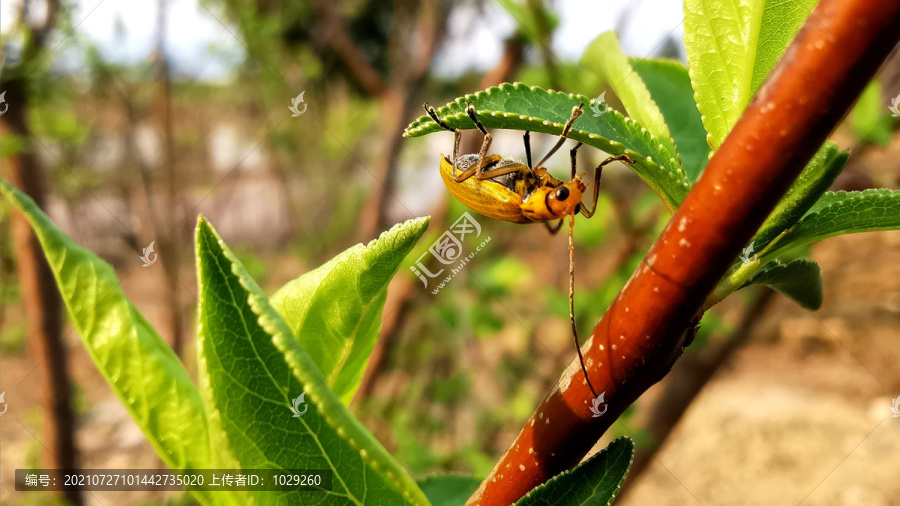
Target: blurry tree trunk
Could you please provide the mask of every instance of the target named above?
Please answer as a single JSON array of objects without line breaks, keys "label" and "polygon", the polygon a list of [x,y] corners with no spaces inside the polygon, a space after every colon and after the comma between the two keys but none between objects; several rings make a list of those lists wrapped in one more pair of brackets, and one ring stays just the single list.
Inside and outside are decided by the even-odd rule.
[{"label": "blurry tree trunk", "polygon": [[[381,329],[370,357],[365,374],[353,402],[358,403],[370,393],[375,379],[381,368],[384,356],[389,352],[390,339],[401,326],[406,315],[406,307],[418,287],[418,281],[407,275],[399,275],[394,277],[389,285],[387,299],[385,303]],[[516,37],[505,41],[503,54],[497,65],[486,73],[481,82],[482,89],[497,85],[508,80],[522,62],[523,47]],[[446,198],[440,201],[431,212],[433,225],[442,226],[448,207]],[[473,136],[464,137],[463,152],[474,151],[477,147],[478,139]],[[429,262],[435,262],[433,256],[429,256]]]},{"label": "blurry tree trunk", "polygon": [[373,166],[373,173],[379,183],[373,195],[362,209],[359,234],[365,240],[371,239],[388,224],[387,214],[390,203],[396,199],[396,162],[400,152],[403,129],[414,108],[414,103],[426,78],[435,52],[444,35],[450,4],[447,0],[428,0],[422,1],[400,0],[395,3],[392,35],[389,50],[391,72],[390,81],[386,81],[368,61],[347,30],[337,2],[325,0],[315,0],[314,7],[322,28],[321,33],[327,44],[344,62],[362,87],[381,102],[381,136],[378,143],[382,148]]},{"label": "blurry tree trunk", "polygon": [[[30,379],[39,383],[38,391],[43,403],[43,434],[41,442],[45,449],[42,459],[45,468],[79,468],[78,450],[75,441],[75,415],[71,403],[71,386],[65,345],[62,334],[62,302],[55,280],[39,243],[25,217],[20,213],[12,213],[11,221],[19,280],[29,330],[28,345],[32,359],[41,368],[37,378]],[[25,140],[26,151],[6,158],[9,180],[32,198],[39,207],[46,209],[46,196],[44,172],[31,148],[30,135],[26,124],[27,84],[20,79],[4,83],[9,107],[3,119],[2,127],[5,134],[12,133]],[[66,491],[61,494],[73,505],[84,504],[79,491]]]},{"label": "blurry tree trunk", "polygon": [[415,109],[420,90],[426,78],[435,53],[440,42],[444,37],[449,9],[449,3],[442,0],[429,0],[422,2],[399,1],[395,7],[394,18],[395,29],[390,42],[391,78],[388,88],[381,95],[382,108],[381,119],[383,123],[379,145],[383,147],[373,166],[373,172],[380,182],[376,187],[374,195],[362,210],[360,233],[364,241],[373,238],[390,225],[388,215],[391,203],[397,200],[396,190],[397,182],[397,160],[401,150],[402,133]]},{"label": "blurry tree trunk", "polygon": [[[168,302],[169,323],[172,339],[172,347],[177,356],[182,357],[184,347],[183,318],[178,277],[180,266],[180,254],[177,241],[182,237],[179,218],[178,191],[179,186],[176,167],[171,93],[172,89],[169,67],[165,51],[166,19],[167,0],[158,0],[157,47],[157,78],[160,90],[161,112],[161,122],[163,135],[164,193],[164,201],[162,207],[154,207],[151,195],[153,187],[147,187],[148,206],[151,212],[150,219],[153,226],[164,274],[165,297]],[[165,214],[162,219],[156,217],[155,213],[161,211]]]},{"label": "blurry tree trunk", "polygon": [[[43,434],[41,443],[45,450],[42,456],[43,466],[50,468],[79,468],[79,454],[75,441],[75,414],[71,404],[71,383],[65,346],[62,334],[62,303],[55,280],[37,239],[24,217],[19,213],[12,213],[11,220],[18,273],[29,332],[28,339],[29,352],[39,370],[38,377],[31,380],[39,382],[38,393],[43,402]],[[59,4],[58,0],[46,0],[43,21],[29,24],[34,1],[22,1],[17,21],[30,31],[22,48],[20,62],[15,68],[5,68],[4,73],[13,76],[2,83],[9,106],[0,125],[4,134],[14,133],[24,141],[25,151],[7,158],[9,180],[31,197],[42,210],[46,205],[46,183],[43,169],[34,151],[27,120],[29,77],[34,68],[24,68],[43,60],[47,40],[55,26]],[[84,501],[79,491],[65,491],[60,494],[72,505],[80,506]]]}]

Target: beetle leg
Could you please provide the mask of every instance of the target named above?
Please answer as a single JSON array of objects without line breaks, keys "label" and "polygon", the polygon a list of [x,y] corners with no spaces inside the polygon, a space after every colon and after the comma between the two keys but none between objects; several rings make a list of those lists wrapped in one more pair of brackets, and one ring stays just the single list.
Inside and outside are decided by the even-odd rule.
[{"label": "beetle leg", "polygon": [[453,166],[454,178],[456,175],[456,162],[461,142],[461,130],[452,128],[437,116],[436,110],[431,106],[424,102],[423,106],[426,112],[441,128],[454,133],[454,146],[451,160],[452,168]]},{"label": "beetle leg", "polygon": [[561,218],[556,226],[551,225],[548,221],[543,222],[543,223],[550,233],[553,235],[557,234],[561,228],[562,225],[566,217],[562,217],[564,218]]},{"label": "beetle leg", "polygon": [[578,144],[570,150],[571,166],[571,179],[575,179],[576,173],[576,157],[577,151],[583,144],[582,142],[578,142]]},{"label": "beetle leg", "polygon": [[530,171],[532,168],[532,156],[530,142],[530,132],[526,131],[523,137],[526,155],[527,165]]},{"label": "beetle leg", "polygon": [[467,114],[472,120],[476,126],[484,135],[484,139],[479,154],[478,164],[475,172],[479,179],[487,179],[487,177],[483,177],[482,170],[488,150],[492,141],[492,135],[486,131],[486,129],[478,119],[476,115],[473,103],[469,101],[466,110]]},{"label": "beetle leg", "polygon": [[537,165],[535,169],[539,168],[560,148],[567,138],[575,120],[583,113],[583,102],[580,102],[578,106],[573,107],[572,114],[566,123],[557,143]]},{"label": "beetle leg", "polygon": [[[597,205],[597,200],[599,193],[599,184],[602,174],[602,167],[614,161],[619,161],[630,164],[635,163],[632,159],[626,155],[618,155],[620,156],[609,157],[599,164],[595,169],[594,178],[592,182],[593,188],[593,207],[588,211],[587,206],[582,203],[581,213],[587,218],[591,218],[595,213]],[[573,171],[574,169],[574,156],[573,158]]]},{"label": "beetle leg", "polygon": [[460,182],[464,181],[475,174],[477,178],[481,180],[491,179],[503,175],[515,172],[522,171],[523,169],[518,168],[514,165],[510,166],[495,168],[484,171],[484,170],[479,171],[474,167],[461,172],[459,177],[455,182]]}]

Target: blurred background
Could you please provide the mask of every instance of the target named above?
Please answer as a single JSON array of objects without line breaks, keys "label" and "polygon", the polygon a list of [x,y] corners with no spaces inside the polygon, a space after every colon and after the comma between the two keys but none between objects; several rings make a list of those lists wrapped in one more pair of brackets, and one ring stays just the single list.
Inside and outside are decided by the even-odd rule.
[{"label": "blurred background", "polygon": [[[352,410],[415,477],[448,472],[485,476],[574,354],[568,320],[567,237],[474,215],[491,241],[459,276],[433,295],[408,268],[466,209],[449,197],[438,174],[438,155],[452,151],[451,133],[404,140],[401,130],[421,114],[423,101],[439,106],[463,94],[514,81],[596,97],[611,87],[578,64],[587,45],[603,31],[616,30],[628,56],[684,59],[681,2],[660,0],[596,2],[524,0],[412,1],[163,0],[140,2],[121,0],[5,0],[0,4],[2,175],[30,193],[64,232],[115,266],[124,291],[194,372],[195,279],[192,234],[198,212],[208,217],[268,293],[358,242],[369,242],[398,221],[431,214],[431,229],[389,287],[380,338]],[[822,266],[826,302],[814,313],[763,289],[742,291],[706,314],[698,338],[665,380],[648,391],[615,426],[609,437],[630,434],[639,444],[635,465],[617,504],[631,505],[900,505],[900,419],[890,418],[891,401],[900,391],[900,232],[879,232],[825,240],[807,253]],[[154,468],[162,464],[93,365],[60,302],[19,217],[3,201],[0,231],[0,504],[194,504],[187,494],[113,493],[62,496],[14,492],[14,469],[31,467]],[[668,214],[645,184],[621,165],[605,171],[595,219],[579,218],[576,230],[576,313],[581,334],[586,336],[666,222]],[[900,56],[894,55],[832,139],[854,152],[835,189],[900,188],[900,137],[886,104],[900,92]],[[494,151],[523,158],[520,132],[495,132]],[[606,155],[586,147],[578,153],[583,167],[596,165]],[[541,157],[555,139],[533,135],[533,152]],[[464,152],[475,152],[481,137],[466,131]],[[549,165],[562,178],[569,168],[564,154]],[[141,257],[152,242],[159,261],[145,267]],[[622,110],[612,91],[605,100]]]}]

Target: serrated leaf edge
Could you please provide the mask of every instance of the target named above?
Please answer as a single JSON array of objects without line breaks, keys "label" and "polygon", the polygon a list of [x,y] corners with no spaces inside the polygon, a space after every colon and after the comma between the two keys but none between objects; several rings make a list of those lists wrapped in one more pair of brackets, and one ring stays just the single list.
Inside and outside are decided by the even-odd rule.
[{"label": "serrated leaf edge", "polygon": [[[672,166],[660,164],[651,157],[639,153],[617,141],[573,127],[569,135],[571,139],[585,138],[603,142],[611,149],[599,148],[613,155],[627,154],[641,160],[651,168],[658,168],[657,174],[664,175],[685,191],[680,195],[666,195],[664,200],[670,211],[674,210],[685,197],[691,185],[680,169],[680,163],[672,156],[668,161]],[[557,94],[593,105],[594,99],[578,94],[547,90],[537,86],[530,86],[517,82],[512,84],[506,83],[460,97],[436,109],[437,114],[443,118],[462,119],[466,113],[447,114],[454,104],[460,106],[473,99],[495,92],[500,92],[510,88],[544,92],[550,95]],[[426,114],[418,118],[408,125],[403,133],[403,137],[415,137],[441,131]],[[641,135],[648,144],[654,144],[662,151],[668,153],[664,145],[645,128],[635,120],[609,107],[606,113],[616,115],[625,124],[629,123],[641,129],[632,133]],[[485,110],[475,110],[479,115],[502,116],[508,118],[515,118],[525,122],[557,127],[562,130],[565,124],[514,113]],[[638,173],[653,189],[657,187]]]},{"label": "serrated leaf edge", "polygon": [[[359,261],[364,261],[368,254],[379,256],[372,250],[383,246],[389,249],[403,238],[415,235],[420,228],[424,234],[430,222],[430,216],[425,216],[412,219],[396,224],[388,230],[383,232],[376,238],[365,244],[358,243],[348,248],[324,264],[308,272],[312,272],[321,269],[328,268],[321,280],[323,284],[340,268]],[[347,341],[351,346],[345,346],[341,354],[341,358],[329,374],[323,373],[327,382],[331,382],[339,375],[346,360],[349,357],[353,342]],[[372,306],[387,289],[391,279],[387,281],[363,308],[362,314],[366,315]],[[299,277],[288,282],[269,299],[275,298],[283,290],[299,279]],[[282,295],[279,302],[283,307],[289,299],[287,295]],[[360,322],[358,322],[352,334],[356,335]],[[309,312],[304,311],[304,320]],[[402,258],[397,267],[402,265]],[[339,398],[343,397],[334,392]],[[271,304],[274,310],[276,305]]]},{"label": "serrated leaf edge", "polygon": [[[819,215],[835,207],[847,205],[855,202],[873,197],[878,197],[890,199],[895,198],[900,198],[900,190],[893,190],[886,188],[879,188],[877,189],[868,189],[860,191],[848,191],[828,192],[834,195],[851,195],[848,198],[835,201],[824,207],[815,209],[815,204],[811,205],[810,211],[806,214],[791,227],[785,230],[782,235],[775,239],[770,244],[772,247],[771,251],[766,255],[766,258],[772,258],[785,251],[801,245],[814,243],[824,239],[809,240],[801,243],[797,243],[790,240],[790,235],[796,231],[802,225],[819,217]],[[858,232],[848,231],[830,237],[853,234]],[[788,238],[787,242],[781,244],[777,244],[784,238]]]},{"label": "serrated leaf edge", "polygon": [[[269,336],[277,349],[281,352],[293,375],[303,386],[307,402],[313,404],[322,418],[335,432],[339,437],[347,442],[373,470],[386,476],[402,495],[412,504],[430,505],[427,499],[410,476],[409,480],[415,488],[410,487],[399,479],[398,471],[408,475],[405,470],[396,465],[398,469],[384,469],[380,462],[369,456],[369,449],[364,447],[352,436],[348,434],[345,426],[361,425],[359,421],[351,416],[339,399],[335,395],[334,405],[329,405],[324,396],[320,395],[318,388],[330,389],[325,379],[312,362],[301,368],[294,355],[286,349],[292,345],[300,347],[286,323],[270,304],[261,290],[217,232],[205,218],[201,216],[198,226],[205,225],[213,235],[231,265],[232,274],[236,276],[240,284],[247,292],[248,304],[253,312],[258,318],[258,323]],[[370,446],[387,458],[388,465],[392,467],[393,458],[372,435],[362,432],[357,436],[369,439]],[[342,425],[328,413],[336,412],[343,414],[346,410],[347,424]],[[317,373],[309,373],[306,366],[313,367]],[[314,376],[311,378],[300,377],[306,375]]]}]

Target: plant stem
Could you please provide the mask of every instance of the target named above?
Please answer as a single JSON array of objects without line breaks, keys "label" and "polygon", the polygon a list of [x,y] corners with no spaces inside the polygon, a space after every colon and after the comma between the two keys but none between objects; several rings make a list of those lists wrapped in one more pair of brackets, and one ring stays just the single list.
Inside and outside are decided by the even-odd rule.
[{"label": "plant stem", "polygon": [[632,277],[598,323],[584,347],[592,384],[607,395],[608,412],[596,419],[588,408],[591,395],[577,363],[570,365],[467,504],[504,505],[514,503],[532,489],[579,462],[622,412],[650,386],[663,378],[682,351],[685,329],[698,315],[704,301],[745,245],[868,83],[900,37],[900,4],[894,0],[821,0],[744,113]]}]

